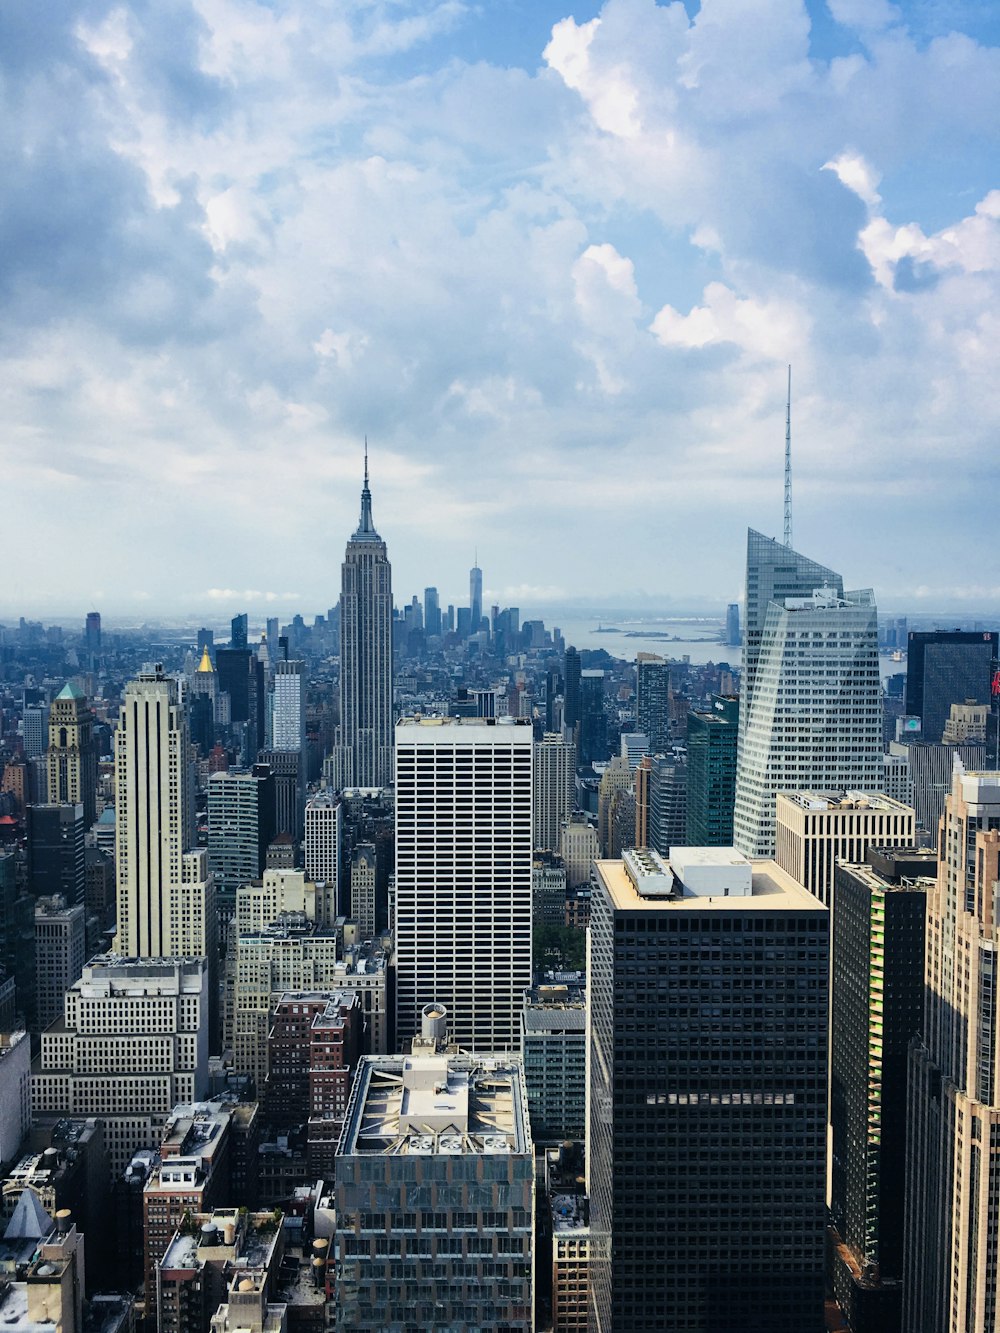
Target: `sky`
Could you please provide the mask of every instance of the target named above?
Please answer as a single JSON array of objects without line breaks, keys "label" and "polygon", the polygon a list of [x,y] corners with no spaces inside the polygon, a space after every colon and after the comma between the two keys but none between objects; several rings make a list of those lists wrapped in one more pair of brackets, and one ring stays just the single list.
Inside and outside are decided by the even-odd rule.
[{"label": "sky", "polygon": [[397,603],[435,584],[444,602],[467,599],[467,571],[478,551],[486,604],[550,605],[573,600],[683,608],[731,601],[741,592],[747,526],[781,537],[787,365],[792,364],[794,546],[893,608],[1000,607],[1000,559],[994,537],[1000,415],[1000,11],[991,0],[710,0],[657,4],[650,0],[135,0],[12,0],[0,8],[0,472],[5,556],[0,616],[98,609],[110,614],[311,614],[337,601],[344,544],[356,525],[366,436],[376,525],[388,544]]}]

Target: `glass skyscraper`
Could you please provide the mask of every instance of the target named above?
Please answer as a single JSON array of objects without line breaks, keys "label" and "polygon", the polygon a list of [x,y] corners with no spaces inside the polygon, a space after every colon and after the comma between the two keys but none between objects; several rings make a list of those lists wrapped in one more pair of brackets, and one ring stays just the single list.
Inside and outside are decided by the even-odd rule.
[{"label": "glass skyscraper", "polygon": [[842,576],[751,530],[748,543],[743,694],[741,699],[734,824],[734,844],[748,857],[771,857],[774,852],[776,792],[804,790],[878,792],[882,783],[882,703],[878,661],[877,612],[871,589],[844,593]]}]

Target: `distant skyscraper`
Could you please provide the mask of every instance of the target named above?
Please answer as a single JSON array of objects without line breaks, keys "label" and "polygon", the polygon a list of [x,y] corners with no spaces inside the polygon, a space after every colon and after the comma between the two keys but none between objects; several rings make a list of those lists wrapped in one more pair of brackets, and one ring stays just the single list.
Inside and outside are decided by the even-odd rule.
[{"label": "distant skyscraper", "polygon": [[670,747],[670,701],[672,696],[670,664],[660,657],[646,653],[639,653],[636,662],[636,711],[638,730],[648,736],[650,754],[666,753]]},{"label": "distant skyscraper", "polygon": [[575,805],[575,778],[576,756],[575,745],[565,742],[560,733],[545,733],[541,742],[535,746],[534,767],[533,842],[535,849],[554,851],[558,849],[562,822],[568,818]]},{"label": "distant skyscraper", "polygon": [[575,647],[568,646],[564,656],[564,698],[563,721],[566,729],[573,729],[579,724],[581,705],[581,667],[579,655]]},{"label": "distant skyscraper", "polygon": [[25,701],[22,714],[22,730],[25,758],[29,760],[38,758],[44,754],[46,745],[49,708],[43,702],[31,703]]},{"label": "distant skyscraper", "polygon": [[713,695],[710,709],[689,711],[687,718],[687,774],[686,843],[691,846],[732,846],[738,732],[739,698],[732,696]]},{"label": "distant skyscraper", "polygon": [[424,627],[428,636],[439,636],[442,631],[442,619],[438,591],[436,587],[427,587],[424,591]]},{"label": "distant skyscraper", "polygon": [[921,718],[921,739],[934,745],[941,742],[952,704],[988,704],[991,699],[992,667],[998,656],[1000,637],[996,632],[967,632],[957,631],[908,632],[905,714]]},{"label": "distant skyscraper", "polygon": [[447,1006],[451,1036],[463,1047],[481,1052],[518,1049],[522,993],[531,983],[532,834],[532,727],[526,723],[436,719],[400,721],[396,737],[396,915],[397,1035],[404,1047],[418,1030],[422,1006],[437,1001]]},{"label": "distant skyscraper", "polygon": [[1000,1074],[1000,1025],[998,1021],[998,884],[1000,867],[1000,772],[967,772],[956,762],[952,789],[945,806],[936,885],[927,894],[924,1009],[921,1037],[910,1050],[903,1328],[928,1333],[995,1330],[998,1325],[997,1253],[1000,1246]]},{"label": "distant skyscraper", "polygon": [[82,804],[85,828],[89,829],[96,818],[97,748],[93,733],[94,716],[81,689],[74,682],[68,682],[53,702],[49,716],[49,746],[47,754],[47,791],[49,802],[56,803]]},{"label": "distant skyscraper", "polygon": [[101,614],[95,610],[87,613],[85,625],[85,645],[91,667],[96,663],[101,651]]},{"label": "distant skyscraper", "polygon": [[342,568],[339,743],[334,752],[334,781],[337,787],[387,787],[392,781],[393,718],[391,569],[385,544],[374,528],[366,455],[359,527],[348,543]]},{"label": "distant skyscraper", "polygon": [[741,641],[740,624],[740,615],[738,602],[727,605],[726,626],[726,634],[725,641],[727,646],[739,646]]},{"label": "distant skyscraper", "polygon": [[234,913],[236,892],[243,885],[260,878],[264,870],[267,848],[275,834],[275,802],[274,779],[267,765],[256,765],[252,771],[231,770],[212,774],[208,783],[208,866],[213,875],[220,916],[228,920]]},{"label": "distant skyscraper", "polygon": [[591,764],[608,759],[610,754],[607,719],[604,705],[605,671],[598,669],[591,669],[580,672],[580,710],[579,759],[580,764]]},{"label": "distant skyscraper", "polygon": [[769,858],[774,853],[775,793],[801,790],[877,792],[882,778],[882,702],[878,663],[877,614],[871,590],[844,594],[841,576],[750,530],[748,544],[745,647],[734,821],[734,844],[746,855]]},{"label": "distant skyscraper", "polygon": [[128,958],[207,958],[214,968],[217,932],[213,882],[208,875],[205,850],[195,850],[192,752],[186,714],[178,699],[177,682],[158,667],[127,684],[115,739],[116,773],[116,856],[118,923],[116,951]]},{"label": "distant skyscraper", "polygon": [[648,846],[666,858],[672,846],[686,845],[688,766],[684,759],[660,755],[652,757],[649,778]]},{"label": "distant skyscraper", "polygon": [[231,619],[231,636],[230,647],[236,649],[244,649],[248,647],[248,617],[246,613],[241,613]]},{"label": "distant skyscraper", "polygon": [[325,790],[317,793],[310,798],[305,807],[304,866],[307,878],[316,883],[339,885],[342,836],[342,805],[331,791]]},{"label": "distant skyscraper", "polygon": [[587,1173],[591,1199],[591,1327],[609,1333],[643,1330],[766,1330],[770,1333],[815,1333],[823,1327],[825,1208],[828,912],[774,864],[734,860],[732,849],[681,849],[671,868],[649,853],[627,853],[625,861],[597,863],[590,929]]},{"label": "distant skyscraper", "polygon": [[471,633],[478,632],[482,618],[482,571],[478,566],[478,561],[470,571],[470,611]]}]

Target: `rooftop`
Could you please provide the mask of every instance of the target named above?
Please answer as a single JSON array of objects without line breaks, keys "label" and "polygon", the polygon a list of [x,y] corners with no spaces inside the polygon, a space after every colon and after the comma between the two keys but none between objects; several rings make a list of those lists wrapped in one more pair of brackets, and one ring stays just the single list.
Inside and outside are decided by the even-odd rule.
[{"label": "rooftop", "polygon": [[358,1070],[342,1142],[343,1154],[448,1154],[453,1155],[522,1154],[531,1152],[522,1067],[517,1059],[503,1056],[481,1057],[430,1054],[425,1056],[365,1057]]},{"label": "rooftop", "polygon": [[618,911],[695,912],[734,911],[740,914],[788,910],[811,911],[825,915],[827,911],[823,904],[773,861],[751,861],[751,893],[738,896],[674,896],[641,897],[627,873],[623,861],[595,861],[597,873],[608,894],[614,909]]},{"label": "rooftop", "polygon": [[882,794],[854,792],[846,791],[837,793],[806,791],[793,792],[779,792],[776,798],[811,812],[862,811],[901,813],[912,813],[912,808],[904,803]]}]

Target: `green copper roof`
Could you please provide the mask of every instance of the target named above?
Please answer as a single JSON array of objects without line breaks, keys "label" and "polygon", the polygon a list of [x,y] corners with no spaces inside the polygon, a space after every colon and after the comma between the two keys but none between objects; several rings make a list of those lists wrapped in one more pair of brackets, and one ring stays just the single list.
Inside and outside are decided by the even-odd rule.
[{"label": "green copper roof", "polygon": [[56,699],[65,700],[82,699],[86,697],[82,689],[74,681],[68,681],[58,695]]}]

